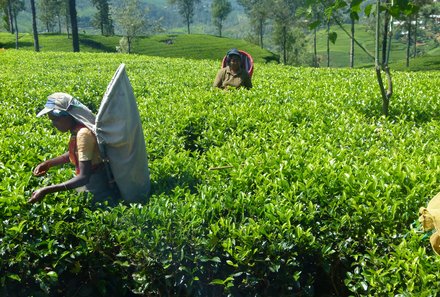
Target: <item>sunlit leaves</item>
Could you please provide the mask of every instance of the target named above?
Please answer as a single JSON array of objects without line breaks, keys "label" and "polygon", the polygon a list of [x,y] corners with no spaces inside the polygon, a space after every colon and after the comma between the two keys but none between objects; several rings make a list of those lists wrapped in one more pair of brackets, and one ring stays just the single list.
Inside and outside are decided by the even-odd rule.
[{"label": "sunlit leaves", "polygon": [[[440,173],[439,114],[438,73],[392,73],[396,88],[389,119],[380,117],[380,102],[374,72],[366,70],[297,68],[257,64],[253,80],[254,89],[224,91],[210,88],[219,66],[218,61],[198,61],[121,55],[41,53],[6,51],[1,53],[0,93],[5,108],[1,109],[0,146],[3,152],[0,158],[1,221],[0,226],[0,268],[9,271],[0,278],[11,289],[19,289],[19,281],[29,283],[29,290],[72,292],[79,286],[98,295],[107,290],[116,290],[112,284],[143,295],[167,294],[165,290],[185,290],[190,296],[206,296],[207,290],[218,289],[226,294],[235,290],[255,295],[277,289],[281,296],[306,295],[318,281],[313,271],[319,269],[334,277],[335,269],[343,269],[346,285],[354,294],[395,295],[407,290],[421,296],[434,287],[437,261],[430,256],[429,243],[412,234],[410,225],[416,220],[416,212],[439,188]],[[66,151],[67,136],[55,131],[47,120],[34,117],[51,92],[60,91],[72,93],[96,111],[108,83],[120,62],[124,62],[137,99],[145,136],[152,181],[152,196],[148,205],[119,206],[112,209],[92,210],[89,198],[72,191],[48,196],[43,203],[30,206],[25,201],[32,191],[42,185],[62,181],[72,175],[70,167],[51,170],[45,178],[32,177],[31,171],[38,162]],[[417,275],[410,276],[406,269],[420,272],[424,280],[416,282]],[[124,292],[112,291],[113,295],[123,296]]]}]

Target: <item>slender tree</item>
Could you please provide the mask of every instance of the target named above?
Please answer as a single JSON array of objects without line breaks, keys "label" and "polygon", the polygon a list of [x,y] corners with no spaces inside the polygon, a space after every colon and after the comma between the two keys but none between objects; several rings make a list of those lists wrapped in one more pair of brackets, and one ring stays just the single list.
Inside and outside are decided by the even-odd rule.
[{"label": "slender tree", "polygon": [[413,42],[413,58],[417,57],[417,38],[419,22],[419,16],[420,12],[423,8],[424,7],[432,4],[434,0],[413,0],[413,2],[415,6],[415,8],[413,12],[414,23]]},{"label": "slender tree", "polygon": [[179,12],[181,15],[185,20],[187,27],[187,31],[189,35],[190,33],[190,25],[193,21],[193,17],[195,12],[196,3],[197,4],[201,1],[199,0],[168,0],[169,3],[173,5],[177,5]]},{"label": "slender tree", "polygon": [[227,0],[213,0],[211,7],[211,9],[214,25],[218,28],[220,38],[222,35],[222,31],[223,23],[232,10],[232,8],[231,3]]},{"label": "slender tree", "polygon": [[332,34],[332,32],[330,30],[330,18],[327,18],[326,24],[327,28],[326,32],[327,32],[326,44],[327,58],[327,66],[329,69],[330,65],[330,44],[331,36],[335,36],[330,34]]},{"label": "slender tree", "polygon": [[92,0],[93,5],[97,8],[98,12],[96,14],[93,21],[94,25],[98,27],[101,31],[101,35],[108,36],[114,35],[114,29],[113,22],[110,16],[110,9],[109,5],[108,0]]},{"label": "slender tree", "polygon": [[0,8],[3,13],[3,15],[0,11],[0,16],[2,16],[2,19],[4,23],[3,25],[7,32],[11,32],[10,24],[9,9],[9,0],[0,0]]},{"label": "slender tree", "polygon": [[54,10],[55,18],[57,22],[58,28],[58,33],[61,33],[62,31],[62,23],[64,18],[66,18],[64,14],[64,10],[65,12],[66,10],[67,3],[66,0],[53,0],[54,2]]},{"label": "slender tree", "polygon": [[351,29],[350,44],[350,59],[349,57],[350,63],[349,61],[351,69],[352,68],[354,67],[355,55],[355,22],[359,20],[359,14],[361,11],[361,6],[362,0],[352,0],[350,4],[350,8],[349,12]]},{"label": "slender tree", "polygon": [[76,0],[68,0],[69,2],[69,10],[71,23],[72,33],[72,38],[73,52],[78,52],[80,51],[79,42],[78,28],[77,21]]},{"label": "slender tree", "polygon": [[19,45],[18,41],[19,39],[18,34],[19,32],[17,18],[19,12],[25,9],[24,2],[21,0],[11,0],[9,4],[10,5],[11,15],[14,30],[15,38],[15,48],[18,49]]},{"label": "slender tree", "polygon": [[65,19],[66,25],[65,23],[67,35],[68,39],[70,39],[70,25],[71,27],[70,12],[69,5],[66,5],[65,8]]},{"label": "slender tree", "polygon": [[309,29],[312,30],[313,34],[313,53],[312,66],[315,67],[319,67],[318,57],[317,52],[317,29],[321,24],[324,13],[324,6],[320,3],[309,3],[308,1],[307,5],[306,10],[303,11],[303,16],[304,14],[307,19],[309,19]]},{"label": "slender tree", "polygon": [[[330,67],[330,59],[331,61],[330,52],[330,43],[336,44],[337,34],[337,33],[330,30],[331,29],[331,25],[334,17],[338,12],[329,13],[327,10],[325,14],[324,12],[326,22],[327,30],[326,48],[327,50],[327,67]],[[335,5],[335,1],[331,0],[327,0],[329,1],[323,1],[322,3],[327,6]]]},{"label": "slender tree", "polygon": [[412,20],[412,16],[409,16],[407,19],[406,24],[407,34],[407,38],[406,57],[406,67],[409,67],[410,63],[410,53],[412,38],[412,23],[411,25]]},{"label": "slender tree", "polygon": [[14,0],[7,0],[7,10],[8,18],[9,32],[13,34],[15,32],[13,18],[13,14],[12,1]]},{"label": "slender tree", "polygon": [[259,37],[259,44],[262,49],[264,47],[263,40],[265,30],[264,30],[268,19],[269,19],[272,8],[272,0],[238,0],[239,4],[244,7],[246,15],[248,16],[253,27],[255,31]]},{"label": "slender tree", "polygon": [[122,31],[123,38],[120,42],[121,49],[126,47],[125,51],[130,54],[132,51],[132,43],[135,38],[139,35],[147,32],[149,25],[145,16],[147,15],[148,11],[147,7],[143,6],[139,0],[123,0],[116,6],[112,7],[112,14],[114,15],[116,24],[121,32]]},{"label": "slender tree", "polygon": [[[389,53],[390,44],[389,40],[391,25],[381,27],[381,13],[386,12],[390,15],[389,24],[392,24],[392,17],[403,15],[411,15],[415,10],[415,6],[411,3],[407,1],[397,1],[394,4],[392,0],[387,0],[382,4],[380,0],[376,0],[374,4],[370,3],[366,0],[362,0],[361,3],[368,3],[363,10],[368,17],[374,10],[376,23],[375,30],[375,55],[373,56],[358,42],[351,36],[357,45],[366,52],[369,56],[373,58],[375,62],[375,68],[382,99],[382,111],[383,115],[388,116],[389,110],[389,105],[393,92],[393,84],[388,63],[389,59],[387,55],[382,56],[382,60],[379,58],[380,54],[380,45],[382,42],[382,51]],[[334,5],[328,7],[327,11],[331,16],[338,10],[347,6],[347,4],[342,1],[336,1]],[[382,75],[383,71],[385,73],[387,84],[385,85]],[[322,2],[315,0],[308,0],[311,2]],[[384,30],[381,42],[381,30]],[[341,28],[343,27],[336,18],[337,21]],[[345,33],[350,36],[350,33],[344,30]]]},{"label": "slender tree", "polygon": [[35,0],[30,0],[32,16],[32,27],[34,44],[34,48],[36,52],[39,52],[40,50],[39,46],[39,42],[37,26],[36,15]]},{"label": "slender tree", "polygon": [[46,30],[48,32],[52,32],[54,31],[56,16],[56,2],[53,0],[39,0],[38,2],[39,16],[40,21],[44,24],[45,24]]},{"label": "slender tree", "polygon": [[294,25],[299,23],[296,14],[299,7],[305,3],[300,0],[274,0],[272,8],[272,18],[274,22],[274,32],[273,34],[275,43],[277,44],[280,50],[282,58],[283,63],[286,64],[288,63],[288,52],[295,42],[296,42],[295,33],[293,30]]}]

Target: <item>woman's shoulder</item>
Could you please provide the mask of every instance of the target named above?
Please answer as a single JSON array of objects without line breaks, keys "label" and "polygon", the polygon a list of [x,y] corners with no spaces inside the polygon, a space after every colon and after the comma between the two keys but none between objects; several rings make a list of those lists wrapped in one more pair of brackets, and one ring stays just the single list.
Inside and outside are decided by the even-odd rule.
[{"label": "woman's shoulder", "polygon": [[77,133],[77,137],[83,137],[87,138],[92,137],[94,138],[95,136],[93,132],[88,128],[87,127],[83,127],[79,129]]}]

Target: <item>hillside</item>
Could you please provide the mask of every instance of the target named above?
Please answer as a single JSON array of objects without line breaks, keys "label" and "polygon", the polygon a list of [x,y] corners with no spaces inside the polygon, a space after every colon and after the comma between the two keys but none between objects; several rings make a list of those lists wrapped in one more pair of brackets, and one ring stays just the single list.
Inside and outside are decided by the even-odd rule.
[{"label": "hillside", "polygon": [[[410,58],[410,68],[406,69],[405,63],[406,59],[406,43],[402,40],[393,39],[392,42],[390,57],[390,64],[393,69],[406,70],[418,70],[422,69],[427,70],[440,70],[440,54],[439,47],[435,45],[434,41],[428,40],[422,42],[416,47],[421,54],[416,58]],[[347,34],[337,26],[332,26],[331,31],[337,34],[336,44],[330,43],[330,67],[349,67],[350,40]],[[374,32],[370,30],[364,25],[357,25],[355,28],[355,37],[374,57],[375,47],[375,41]],[[326,42],[327,34],[325,30],[319,30],[317,34],[317,51],[320,58],[321,67],[327,66],[327,54],[326,50],[327,40]],[[355,67],[359,67],[370,66],[374,64],[374,60],[363,51],[357,44],[355,47]],[[350,29],[348,25],[344,25],[345,28],[348,32]],[[313,50],[309,48],[310,53]]]},{"label": "hillside", "polygon": [[[147,37],[139,37],[134,40],[132,51],[136,54],[164,57],[175,57],[195,59],[209,59],[218,60],[222,58],[229,48],[236,47],[251,53],[256,62],[271,62],[279,60],[279,55],[257,46],[244,40],[201,34],[161,34]],[[420,45],[419,50],[424,51],[424,55],[411,59],[409,69],[405,64],[405,43],[393,41],[390,59],[391,68],[395,70],[440,70],[440,51],[425,44]],[[80,34],[80,51],[85,52],[102,52],[115,53],[121,37],[116,36],[106,37],[99,35]],[[330,67],[349,67],[349,51],[350,43],[346,34],[337,28],[333,28],[338,35],[336,43],[330,45]],[[48,34],[39,34],[41,51],[63,51],[68,52],[72,50],[71,42],[66,35]],[[374,53],[374,46],[372,33],[365,30],[364,26],[357,26],[357,39],[372,53]],[[325,31],[319,31],[317,46],[321,67],[327,67],[326,38]],[[355,67],[370,67],[373,63],[372,59],[365,54],[360,48],[355,47]],[[15,36],[4,32],[0,32],[0,48],[15,48]],[[32,34],[22,32],[19,36],[19,48],[33,50]]]},{"label": "hillside", "polygon": [[[148,37],[140,37],[135,39],[132,48],[132,53],[152,56],[167,57],[174,57],[196,59],[204,59],[221,60],[229,49],[235,47],[248,52],[253,56],[255,62],[261,63],[266,62],[277,61],[278,57],[274,53],[242,40],[227,38],[223,38],[211,35],[189,34],[168,34],[164,35],[155,35]],[[116,48],[119,44],[120,37],[116,36],[107,37],[99,35],[88,35],[80,34],[80,52],[101,52],[116,53]],[[72,51],[71,40],[67,38],[67,35],[39,34],[39,41],[42,52],[49,51],[60,51],[67,52]],[[0,32],[0,48],[15,48],[15,36],[8,33]],[[32,34],[25,33],[19,35],[19,49],[33,50],[33,43]]]}]

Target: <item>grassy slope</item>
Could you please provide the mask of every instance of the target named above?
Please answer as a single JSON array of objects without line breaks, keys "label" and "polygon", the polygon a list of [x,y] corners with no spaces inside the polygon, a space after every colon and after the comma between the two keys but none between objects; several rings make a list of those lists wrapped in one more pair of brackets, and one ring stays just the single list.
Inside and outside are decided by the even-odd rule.
[{"label": "grassy slope", "polygon": [[[191,34],[173,35],[168,34],[164,35],[156,35],[149,37],[142,37],[135,39],[132,48],[132,52],[136,54],[144,54],[152,56],[169,57],[183,57],[195,59],[210,59],[217,60],[221,59],[230,48],[235,47],[250,52],[256,62],[263,62],[276,59],[276,56],[272,53],[255,45],[242,40],[224,38],[208,35]],[[80,50],[83,52],[115,52],[119,41],[120,37],[116,36],[106,37],[98,35],[86,35],[80,34]],[[41,34],[39,37],[41,51],[71,51],[72,48],[71,41],[66,35],[59,35]],[[14,35],[6,33],[0,33],[0,47],[9,48],[15,48],[15,39]],[[33,40],[31,34],[26,33],[20,34],[19,48],[33,50]],[[167,40],[171,41],[171,44],[166,43]]]},{"label": "grassy slope", "polygon": [[[330,43],[330,67],[349,67],[349,62],[350,40],[346,33],[338,27],[334,26],[330,30],[337,33],[337,39],[335,44]],[[424,70],[431,69],[440,69],[439,62],[440,50],[438,49],[428,51],[427,56],[415,58],[417,59],[410,61],[411,70],[420,70],[421,66]],[[393,40],[390,57],[390,63],[391,67],[401,70],[405,70],[406,48],[406,44]],[[366,30],[365,26],[356,26],[355,37],[374,57],[375,44],[374,43],[374,32],[368,31]],[[318,32],[317,39],[317,51],[321,58],[321,64],[323,67],[327,65],[326,40],[326,30],[322,30]],[[359,46],[355,46],[355,67],[360,67],[374,64],[374,60],[359,47]],[[349,25],[345,25],[345,30],[350,31]]]},{"label": "grassy slope", "polygon": [[[330,64],[336,66],[349,66],[349,62],[350,40],[346,33],[338,27],[332,27],[331,30],[337,33],[337,39],[335,44],[330,43]],[[374,56],[375,45],[374,40],[374,32],[367,31],[364,27],[356,26],[355,37],[362,45],[365,48]],[[395,41],[392,44],[392,53],[390,56],[390,62],[401,60],[405,58],[405,45]],[[370,57],[357,45],[355,48],[355,65],[359,66],[367,64],[373,64],[374,60]],[[324,59],[323,63],[326,63],[326,31],[320,31],[317,38],[318,42],[318,53],[325,57],[322,59]],[[348,25],[344,27],[348,32],[350,29]]]},{"label": "grassy slope", "polygon": [[[236,47],[250,52],[256,62],[264,62],[276,60],[278,55],[242,40],[199,34],[163,34],[137,38],[133,43],[132,53],[164,57],[181,57],[195,59],[209,59],[220,60],[229,48]],[[392,69],[398,70],[440,70],[440,49],[435,49],[427,52],[425,56],[410,60],[410,69],[405,66],[405,45],[395,41],[392,46],[392,52],[390,56],[390,64]],[[98,35],[88,35],[80,34],[80,47],[82,52],[115,52],[120,38],[119,36],[106,37]],[[349,52],[350,42],[348,37],[341,29],[334,27],[333,31],[337,32],[338,36],[336,43],[330,45],[330,67],[349,67]],[[59,35],[41,34],[40,39],[41,51],[71,51],[71,42],[66,35]],[[356,37],[361,43],[372,55],[374,52],[374,39],[371,32],[367,31],[359,25],[356,30]],[[326,43],[326,31],[319,31],[317,47],[321,66],[325,68],[327,64]],[[355,52],[355,67],[362,67],[371,65],[375,62],[356,45]],[[15,48],[15,38],[12,34],[0,32],[0,48]],[[33,49],[32,34],[25,33],[20,35],[19,48],[24,49]],[[171,40],[171,45],[164,41]]]}]

